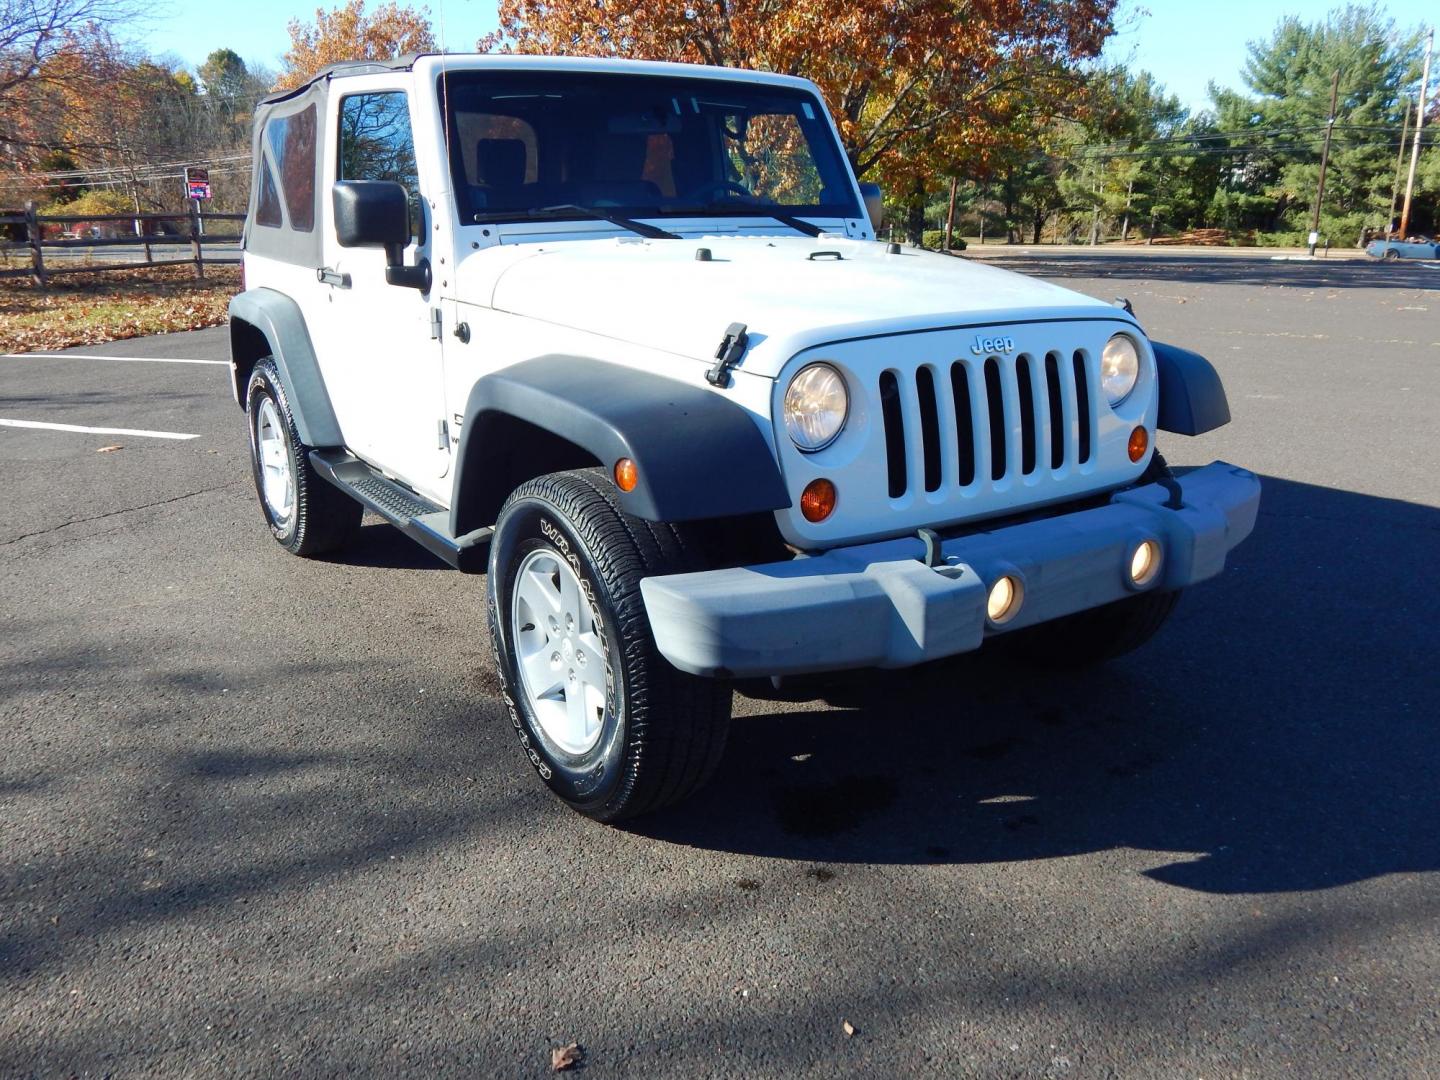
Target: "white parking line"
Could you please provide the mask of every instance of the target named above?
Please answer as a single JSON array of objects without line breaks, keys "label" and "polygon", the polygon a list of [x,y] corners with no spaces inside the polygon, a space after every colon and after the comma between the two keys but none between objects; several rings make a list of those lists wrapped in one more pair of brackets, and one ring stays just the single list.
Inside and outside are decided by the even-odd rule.
[{"label": "white parking line", "polygon": [[46,422],[0,418],[0,426],[8,427],[40,429],[86,433],[129,436],[162,439],[187,440],[198,438],[197,434],[104,427],[95,427]]},{"label": "white parking line", "polygon": [[58,353],[37,353],[15,354],[0,354],[0,358],[9,359],[64,359],[105,360],[131,362],[171,363],[230,366],[230,362],[225,360],[196,359],[186,358],[162,358],[91,354]]}]

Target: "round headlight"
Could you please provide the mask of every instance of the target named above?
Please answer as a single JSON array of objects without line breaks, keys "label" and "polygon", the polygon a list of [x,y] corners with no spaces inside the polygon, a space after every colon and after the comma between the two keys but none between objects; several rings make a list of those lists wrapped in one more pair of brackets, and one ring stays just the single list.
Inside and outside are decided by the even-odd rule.
[{"label": "round headlight", "polygon": [[1121,403],[1133,389],[1139,376],[1139,354],[1134,341],[1126,334],[1116,334],[1109,339],[1103,351],[1101,361],[1101,382],[1108,401],[1112,407]]},{"label": "round headlight", "polygon": [[844,427],[848,414],[848,394],[844,378],[833,366],[823,363],[816,363],[807,366],[795,375],[786,391],[783,404],[784,423],[792,441],[803,451],[812,452],[820,450],[832,443]]}]

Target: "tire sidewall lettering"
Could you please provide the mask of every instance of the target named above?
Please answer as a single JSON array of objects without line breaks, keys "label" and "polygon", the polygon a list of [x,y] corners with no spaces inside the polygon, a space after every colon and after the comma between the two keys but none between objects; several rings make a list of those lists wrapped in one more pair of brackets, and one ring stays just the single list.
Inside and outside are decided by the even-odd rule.
[{"label": "tire sidewall lettering", "polygon": [[[274,537],[286,545],[301,531],[304,511],[289,408],[282,389],[258,363],[250,382],[247,403],[248,423],[252,463],[252,473],[263,513]],[[286,437],[286,451],[289,456],[292,473],[296,478],[296,505],[290,521],[285,527],[278,523],[264,497],[258,433],[260,401],[268,397],[273,401]]]},{"label": "tire sidewall lettering", "polygon": [[[523,752],[541,778],[561,796],[576,801],[601,801],[608,793],[608,779],[620,775],[615,766],[624,754],[625,730],[623,685],[617,677],[610,620],[596,584],[597,577],[568,523],[562,523],[551,507],[537,499],[513,508],[514,525],[496,536],[490,567],[489,607],[492,659],[502,682],[502,700]],[[590,752],[572,761],[547,743],[537,722],[531,717],[518,689],[521,684],[511,654],[509,609],[513,602],[514,572],[524,555],[538,548],[547,548],[565,561],[575,575],[591,615],[605,660],[605,718],[599,742]]]}]

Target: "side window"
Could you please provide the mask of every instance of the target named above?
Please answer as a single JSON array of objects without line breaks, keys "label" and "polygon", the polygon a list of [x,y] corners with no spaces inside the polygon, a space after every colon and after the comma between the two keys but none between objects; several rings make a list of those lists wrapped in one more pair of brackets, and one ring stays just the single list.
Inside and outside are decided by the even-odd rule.
[{"label": "side window", "polygon": [[260,184],[258,202],[255,217],[256,224],[279,229],[283,224],[279,198],[272,177],[271,169],[268,162],[263,158],[255,165],[260,173]]},{"label": "side window", "polygon": [[[281,192],[291,229],[308,233],[313,230],[315,217],[316,108],[313,104],[300,112],[270,120],[266,126],[266,142],[269,155],[278,175]],[[267,198],[273,198],[275,193],[266,191],[268,177],[262,172],[260,213],[265,213]]]},{"label": "side window", "polygon": [[405,186],[410,195],[412,239],[420,236],[422,220],[417,167],[406,94],[402,91],[385,91],[347,96],[342,99],[340,110],[338,180],[380,180],[397,182]]}]

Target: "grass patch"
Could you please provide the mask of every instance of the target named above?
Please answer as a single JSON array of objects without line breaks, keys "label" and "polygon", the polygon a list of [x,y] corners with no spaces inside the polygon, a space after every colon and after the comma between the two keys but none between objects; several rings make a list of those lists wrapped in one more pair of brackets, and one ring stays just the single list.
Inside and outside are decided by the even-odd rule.
[{"label": "grass patch", "polygon": [[207,265],[205,281],[195,280],[191,267],[169,267],[141,270],[67,275],[55,278],[43,289],[27,279],[0,279],[0,352],[47,351],[148,335],[205,328],[225,323],[229,300],[241,290],[239,266],[226,265]]}]

